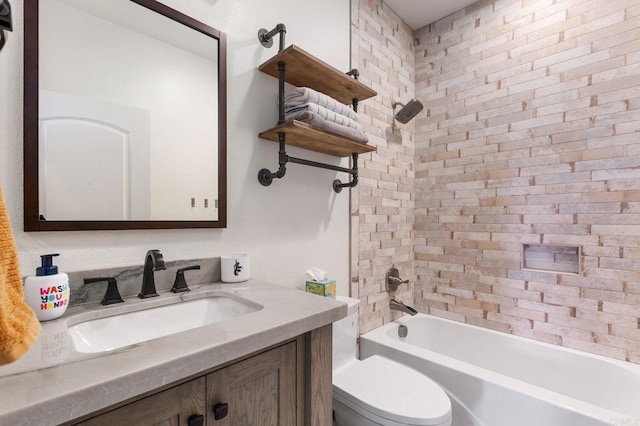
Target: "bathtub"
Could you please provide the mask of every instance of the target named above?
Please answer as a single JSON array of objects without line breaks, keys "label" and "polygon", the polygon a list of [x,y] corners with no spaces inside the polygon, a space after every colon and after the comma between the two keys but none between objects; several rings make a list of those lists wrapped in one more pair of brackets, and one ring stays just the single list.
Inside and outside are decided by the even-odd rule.
[{"label": "bathtub", "polygon": [[[450,397],[453,410],[453,426],[640,426],[640,366],[478,327],[422,314],[411,317],[407,316],[365,334],[360,337],[360,355],[362,359],[377,354],[396,360],[425,374],[440,384]],[[402,339],[398,334],[399,325],[406,325],[408,335]]]}]

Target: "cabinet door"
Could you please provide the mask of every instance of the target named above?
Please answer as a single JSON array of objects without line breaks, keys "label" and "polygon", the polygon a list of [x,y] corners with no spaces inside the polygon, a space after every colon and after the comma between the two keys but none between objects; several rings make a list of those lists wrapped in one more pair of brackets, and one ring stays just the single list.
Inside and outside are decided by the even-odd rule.
[{"label": "cabinet door", "polygon": [[192,415],[197,414],[201,415],[205,414],[204,396],[205,378],[201,377],[183,384],[98,416],[81,423],[79,425],[94,426],[133,425],[140,426],[182,426],[187,425],[187,419]]},{"label": "cabinet door", "polygon": [[[296,379],[297,375],[296,354],[296,342],[292,342],[207,375],[207,394],[208,426],[296,426]],[[228,403],[228,414],[216,420],[213,409],[215,405]],[[219,417],[223,415],[219,411]]]}]

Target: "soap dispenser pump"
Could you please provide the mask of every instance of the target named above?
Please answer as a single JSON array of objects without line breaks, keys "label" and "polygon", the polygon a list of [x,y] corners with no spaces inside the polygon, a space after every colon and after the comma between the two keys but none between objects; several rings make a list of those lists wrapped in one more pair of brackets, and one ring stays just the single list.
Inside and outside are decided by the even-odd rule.
[{"label": "soap dispenser pump", "polygon": [[68,275],[64,273],[59,273],[57,266],[53,264],[53,257],[60,254],[47,254],[41,256],[41,266],[36,269],[36,276],[30,276],[25,279],[24,288],[25,302],[35,311],[37,318],[41,321],[46,321],[55,319],[63,315],[68,307],[70,290]]}]

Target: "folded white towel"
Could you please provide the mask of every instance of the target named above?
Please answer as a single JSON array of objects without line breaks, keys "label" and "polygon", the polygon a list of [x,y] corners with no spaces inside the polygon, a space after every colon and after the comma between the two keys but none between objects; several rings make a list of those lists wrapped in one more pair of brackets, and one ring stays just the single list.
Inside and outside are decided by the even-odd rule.
[{"label": "folded white towel", "polygon": [[306,123],[310,125],[335,134],[342,136],[363,144],[368,142],[368,136],[362,131],[340,125],[334,122],[328,121],[324,119],[320,116],[310,111],[305,111],[300,113],[292,119]]},{"label": "folded white towel", "polygon": [[357,113],[347,106],[324,94],[306,87],[297,87],[289,90],[285,92],[285,110],[308,103],[312,103],[350,118],[355,121],[358,121]]},{"label": "folded white towel", "polygon": [[301,113],[306,111],[314,113],[328,121],[334,122],[343,126],[349,127],[357,130],[361,130],[360,124],[348,117],[325,108],[314,103],[308,103],[289,109],[285,111],[285,120],[288,121]]}]

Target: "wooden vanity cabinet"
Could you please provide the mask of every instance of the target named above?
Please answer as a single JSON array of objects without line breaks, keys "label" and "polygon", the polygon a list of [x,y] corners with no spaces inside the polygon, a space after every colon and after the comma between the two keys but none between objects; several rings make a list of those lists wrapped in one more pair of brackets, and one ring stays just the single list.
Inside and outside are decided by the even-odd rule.
[{"label": "wooden vanity cabinet", "polygon": [[77,424],[85,426],[105,426],[122,425],[185,426],[189,424],[187,419],[195,413],[204,414],[205,408],[205,376],[196,379],[147,397],[109,412],[97,416]]},{"label": "wooden vanity cabinet", "polygon": [[[283,346],[268,351],[209,374],[206,378],[206,398],[209,411],[207,425],[214,426],[258,425],[263,426],[297,426],[296,404],[297,400],[296,389],[297,371],[295,341]],[[228,404],[228,413],[222,418],[216,420],[214,411],[219,407],[224,409],[224,404]]]},{"label": "wooden vanity cabinet", "polygon": [[[293,340],[186,382],[74,424],[89,426],[133,425],[144,426],[294,426],[331,424],[331,324],[310,332]],[[192,416],[204,416],[199,419]]]}]

